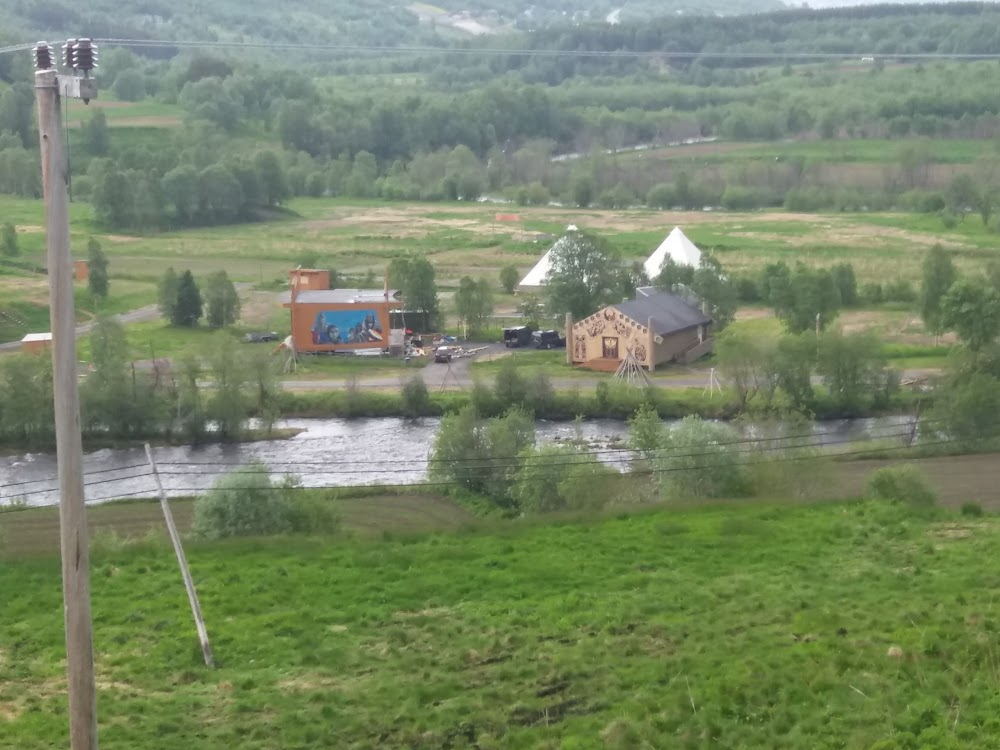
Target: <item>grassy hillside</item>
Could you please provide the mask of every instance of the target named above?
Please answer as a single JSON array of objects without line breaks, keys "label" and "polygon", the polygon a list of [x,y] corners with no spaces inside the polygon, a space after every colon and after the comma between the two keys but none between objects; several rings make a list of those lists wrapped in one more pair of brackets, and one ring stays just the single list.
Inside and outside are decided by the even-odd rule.
[{"label": "grassy hillside", "polygon": [[[367,748],[702,748],[958,748],[987,746],[996,733],[995,628],[983,590],[997,578],[991,562],[1000,526],[995,518],[924,520],[892,505],[855,504],[814,507],[733,507],[693,511],[666,511],[594,522],[529,526],[493,533],[424,536],[397,540],[259,541],[188,549],[219,668],[203,668],[175,563],[165,545],[96,554],[93,562],[93,599],[102,745],[114,747]],[[61,599],[57,559],[11,561],[0,568],[4,605],[0,614],[0,725],[10,745],[27,750],[64,744],[66,733]]]}]

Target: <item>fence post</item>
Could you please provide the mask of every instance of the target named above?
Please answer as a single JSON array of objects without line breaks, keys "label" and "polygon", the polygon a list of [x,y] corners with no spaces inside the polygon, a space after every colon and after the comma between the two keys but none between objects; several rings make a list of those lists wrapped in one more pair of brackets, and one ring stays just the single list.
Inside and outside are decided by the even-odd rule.
[{"label": "fence post", "polygon": [[197,595],[179,535],[177,531],[164,489],[152,453],[151,446],[147,443],[145,449],[149,464],[156,483],[162,509],[167,527],[181,571],[198,633],[205,662],[208,667],[215,667],[207,632]]}]

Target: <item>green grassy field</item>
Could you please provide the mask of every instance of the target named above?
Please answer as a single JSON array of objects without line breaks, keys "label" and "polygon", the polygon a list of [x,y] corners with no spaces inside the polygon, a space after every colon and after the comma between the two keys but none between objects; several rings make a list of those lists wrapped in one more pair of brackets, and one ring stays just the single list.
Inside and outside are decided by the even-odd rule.
[{"label": "green grassy field", "polygon": [[[900,507],[870,503],[805,507],[740,505],[692,510],[666,510],[594,521],[516,524],[501,530],[409,536],[396,540],[271,540],[189,547],[188,552],[219,667],[204,669],[173,555],[164,544],[97,552],[91,562],[101,742],[108,747],[372,748],[380,747],[443,748],[948,748],[989,747],[997,731],[995,628],[989,598],[982,595],[996,577],[992,560],[1000,529],[997,519],[919,518]],[[8,561],[0,570],[5,605],[0,613],[0,712],[5,739],[22,750],[65,745],[66,718],[59,563],[53,558]]]},{"label": "green grassy field", "polygon": [[[824,265],[852,262],[860,284],[897,278],[918,282],[922,257],[936,242],[946,246],[963,272],[978,272],[988,261],[1000,258],[994,236],[974,215],[947,231],[936,217],[900,214],[794,214],[778,211],[743,213],[535,208],[518,209],[524,220],[518,225],[495,225],[495,207],[463,204],[411,204],[331,199],[295,199],[286,212],[261,223],[139,235],[106,234],[95,226],[88,206],[73,203],[71,214],[73,246],[82,249],[91,235],[98,238],[109,257],[113,295],[108,311],[119,312],[155,302],[155,282],[169,266],[179,271],[189,267],[198,279],[222,268],[237,282],[280,285],[288,270],[308,254],[315,255],[319,265],[359,277],[372,273],[377,285],[389,260],[401,251],[425,255],[435,264],[441,289],[453,288],[462,275],[482,276],[497,283],[498,270],[509,262],[525,273],[548,248],[550,240],[533,241],[535,231],[557,236],[569,222],[606,235],[628,260],[643,260],[677,224],[705,251],[716,255],[730,273],[751,274],[778,260]],[[44,265],[41,202],[4,199],[0,208],[21,230],[24,261]],[[8,306],[34,305],[38,325],[47,315],[43,278],[25,286],[15,275],[0,278]],[[281,312],[273,305],[245,325],[273,327]],[[500,316],[514,308],[519,298],[498,296]],[[7,339],[18,338],[31,329],[9,325],[11,331],[0,331]],[[14,317],[27,319],[32,311],[21,310]],[[82,300],[82,311],[93,313]]]},{"label": "green grassy field", "polygon": [[869,139],[808,140],[770,142],[720,141],[708,144],[696,144],[621,153],[619,158],[665,161],[689,161],[700,164],[728,164],[736,162],[768,161],[802,159],[815,163],[895,165],[899,163],[901,153],[908,149],[918,149],[932,162],[944,164],[972,164],[984,155],[995,151],[992,141],[981,139],[938,139],[924,138],[884,139],[873,138]]}]

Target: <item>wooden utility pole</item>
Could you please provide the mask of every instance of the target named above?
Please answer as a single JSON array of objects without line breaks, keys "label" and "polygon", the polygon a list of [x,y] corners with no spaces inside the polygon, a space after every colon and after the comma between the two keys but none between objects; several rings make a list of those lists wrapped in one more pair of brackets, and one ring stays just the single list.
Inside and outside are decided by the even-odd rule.
[{"label": "wooden utility pole", "polygon": [[168,531],[180,568],[194,618],[206,666],[214,667],[214,662],[206,627],[202,614],[197,594],[179,535],[169,506],[168,499],[159,475],[150,444],[146,443],[145,448],[148,462],[154,477]]},{"label": "wooden utility pole", "polygon": [[59,488],[62,570],[66,638],[71,750],[97,750],[97,724],[88,551],[89,538],[86,518],[78,388],[73,275],[69,238],[67,164],[64,152],[60,111],[60,90],[65,83],[52,67],[54,63],[48,45],[40,43],[35,51],[37,69],[35,80],[46,218],[47,254],[52,342],[54,405]]}]

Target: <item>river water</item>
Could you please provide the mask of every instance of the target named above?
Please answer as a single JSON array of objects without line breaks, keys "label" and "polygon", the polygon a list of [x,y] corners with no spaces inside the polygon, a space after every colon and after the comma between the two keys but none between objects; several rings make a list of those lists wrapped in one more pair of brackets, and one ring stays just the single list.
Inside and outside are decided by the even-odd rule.
[{"label": "river water", "polygon": [[[410,484],[426,479],[428,457],[440,420],[377,419],[285,420],[276,426],[302,430],[294,438],[225,445],[216,444],[194,447],[157,447],[154,452],[164,487],[171,496],[188,495],[207,490],[218,477],[253,461],[265,463],[274,474],[296,474],[305,487]],[[156,497],[156,487],[142,448],[101,450],[85,455],[87,502],[97,502],[126,497]],[[0,504],[18,501],[34,505],[58,504],[55,454],[30,453],[0,458]],[[628,436],[628,426],[619,420],[597,420],[575,423],[539,421],[535,427],[539,443],[583,439],[609,464],[623,466],[629,455],[620,450]],[[795,434],[812,434],[816,444],[845,446],[854,441],[883,437],[897,439],[912,425],[912,417],[886,417],[882,418],[820,422]]]}]

